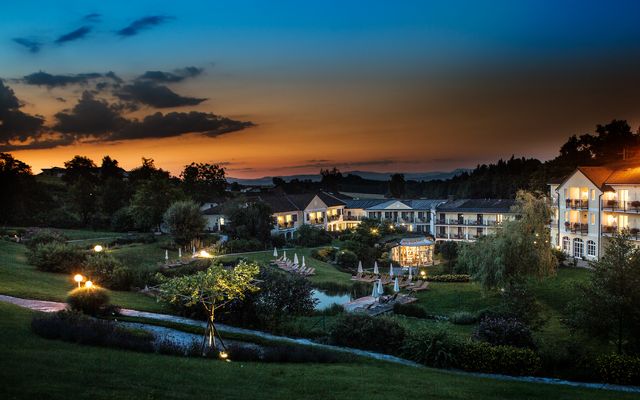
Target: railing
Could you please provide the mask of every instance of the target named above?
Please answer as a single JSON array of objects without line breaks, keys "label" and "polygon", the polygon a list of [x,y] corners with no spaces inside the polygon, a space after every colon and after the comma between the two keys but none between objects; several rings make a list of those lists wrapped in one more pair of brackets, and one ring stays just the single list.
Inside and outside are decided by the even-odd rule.
[{"label": "railing", "polygon": [[310,218],[308,222],[311,224],[324,224],[324,218],[312,218],[311,220]]},{"label": "railing", "polygon": [[359,216],[349,215],[343,215],[343,220],[346,221],[358,221],[362,220],[363,217]]},{"label": "railing", "polygon": [[588,230],[589,226],[587,223],[568,223],[570,224],[565,223],[565,230],[566,232],[577,233],[584,235],[588,234]]},{"label": "railing", "polygon": [[295,227],[295,222],[291,221],[291,222],[278,223],[277,226],[278,229],[289,229]]},{"label": "railing", "polygon": [[623,232],[628,235],[629,239],[637,241],[640,240],[640,229],[636,228],[630,228],[621,229],[615,225],[602,225],[601,229],[604,236],[610,237],[616,235],[622,234]]},{"label": "railing", "polygon": [[328,215],[327,217],[327,221],[331,222],[333,221],[337,221],[341,219],[342,215]]},{"label": "railing", "polygon": [[566,199],[566,206],[567,208],[580,209],[585,209],[589,207],[588,200],[574,199]]},{"label": "railing", "polygon": [[469,220],[451,219],[447,220],[437,219],[435,222],[436,225],[453,225],[476,226],[496,226],[501,224],[500,222],[493,220],[484,220],[480,221],[476,220]]},{"label": "railing", "polygon": [[436,236],[436,238],[446,238],[444,239],[448,238],[448,235],[445,233],[437,233]]},{"label": "railing", "polygon": [[627,212],[640,213],[640,201],[629,201],[607,200],[602,200],[602,206],[603,210],[607,211],[616,212]]}]

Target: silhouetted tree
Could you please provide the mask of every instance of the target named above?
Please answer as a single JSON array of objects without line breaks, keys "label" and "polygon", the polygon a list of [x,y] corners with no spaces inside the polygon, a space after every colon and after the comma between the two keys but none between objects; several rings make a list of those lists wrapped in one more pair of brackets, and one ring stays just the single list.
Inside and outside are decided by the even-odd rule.
[{"label": "silhouetted tree", "polygon": [[181,174],[185,193],[197,202],[202,203],[224,197],[225,191],[227,184],[224,168],[216,164],[198,163],[192,163],[185,167]]},{"label": "silhouetted tree", "polygon": [[403,198],[406,192],[405,179],[404,174],[396,173],[391,176],[389,183],[389,189],[391,194],[393,198]]}]

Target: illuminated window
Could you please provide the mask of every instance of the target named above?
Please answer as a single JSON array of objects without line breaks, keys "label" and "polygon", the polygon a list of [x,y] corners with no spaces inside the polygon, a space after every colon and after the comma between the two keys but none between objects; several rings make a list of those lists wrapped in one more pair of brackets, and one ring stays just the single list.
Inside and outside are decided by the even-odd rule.
[{"label": "illuminated window", "polygon": [[593,201],[595,200],[596,192],[595,194],[595,189],[591,189],[591,200]]},{"label": "illuminated window", "polygon": [[566,236],[562,238],[562,247],[564,252],[567,253],[569,252],[570,245],[570,241],[568,237],[567,238]]},{"label": "illuminated window", "polygon": [[573,245],[574,249],[573,254],[574,257],[582,257],[584,253],[583,243],[582,239],[576,238],[573,241]]}]

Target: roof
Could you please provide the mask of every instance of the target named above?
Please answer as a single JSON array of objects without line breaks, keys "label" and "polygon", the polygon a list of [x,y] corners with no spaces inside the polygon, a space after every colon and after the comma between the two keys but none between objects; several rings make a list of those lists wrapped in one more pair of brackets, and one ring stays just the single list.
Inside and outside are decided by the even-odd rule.
[{"label": "roof", "polygon": [[446,202],[437,206],[437,211],[448,212],[446,211],[455,212],[467,212],[490,213],[507,213],[511,212],[511,208],[515,205],[515,200],[511,199],[460,199]]},{"label": "roof", "polygon": [[[410,200],[405,200],[391,199],[368,208],[370,210],[385,210],[389,208],[387,208],[395,203],[399,203],[405,206],[405,207],[399,209],[408,209],[407,210],[411,209]],[[399,208],[391,208],[393,209],[397,209]]]},{"label": "roof", "polygon": [[339,199],[335,196],[326,192],[321,191],[317,193],[317,196],[329,207],[337,206],[341,206],[345,205],[345,201]]},{"label": "roof", "polygon": [[609,185],[617,185],[640,184],[640,164],[636,162],[627,162],[629,161],[609,164],[604,166],[580,166],[571,174],[558,184],[563,185],[569,178],[579,171],[593,183],[597,187],[603,191],[613,190]]},{"label": "roof", "polygon": [[299,209],[295,203],[291,200],[290,196],[284,195],[262,195],[257,198],[262,201],[268,204],[274,213],[278,213],[292,211],[298,211]]},{"label": "roof", "polygon": [[201,211],[202,214],[205,215],[215,215],[222,214],[222,207],[219,205],[214,205],[216,206],[212,206]]},{"label": "roof", "polygon": [[623,184],[640,184],[640,165],[635,167],[630,167],[613,171],[610,176],[606,179],[605,183],[610,185]]},{"label": "roof", "polygon": [[345,200],[346,207],[350,209],[365,209],[376,206],[387,201],[384,199],[354,199],[352,200]]},{"label": "roof", "polygon": [[328,207],[345,205],[345,201],[339,199],[330,194],[323,192],[316,193],[293,194],[289,195],[284,193],[276,194],[277,193],[256,196],[258,199],[268,204],[274,213],[297,211],[304,210],[315,197],[317,195]]},{"label": "roof", "polygon": [[606,181],[608,177],[612,174],[613,170],[607,167],[587,167],[583,166],[576,169],[582,173],[598,188],[602,188]]},{"label": "roof", "polygon": [[445,200],[433,199],[420,199],[416,200],[410,200],[410,204],[413,209],[420,210],[424,210],[431,209],[431,208],[443,203],[447,201]]},{"label": "roof", "polygon": [[420,237],[416,238],[404,238],[400,240],[399,245],[404,246],[426,246],[431,245],[434,243],[433,242],[424,237]]}]

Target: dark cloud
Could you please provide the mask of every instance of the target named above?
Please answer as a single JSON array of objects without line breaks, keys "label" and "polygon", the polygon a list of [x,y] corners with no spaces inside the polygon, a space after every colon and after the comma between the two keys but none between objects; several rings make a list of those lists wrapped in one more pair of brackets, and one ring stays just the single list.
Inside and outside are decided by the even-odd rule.
[{"label": "dark cloud", "polygon": [[164,16],[148,16],[136,20],[126,27],[116,32],[119,36],[126,37],[136,36],[139,32],[161,24],[173,19],[172,17]]},{"label": "dark cloud", "polygon": [[67,134],[72,134],[78,137],[96,136],[112,132],[121,128],[126,122],[119,112],[109,105],[106,101],[94,98],[93,94],[85,91],[79,101],[71,110],[67,110],[54,114],[57,122],[53,127],[55,131]]},{"label": "dark cloud", "polygon": [[13,38],[12,40],[16,43],[26,48],[32,53],[36,53],[40,51],[42,44],[38,41],[32,39],[26,38],[22,38],[18,37],[20,38]]},{"label": "dark cloud", "polygon": [[39,135],[44,123],[44,119],[40,116],[36,116],[25,113],[20,110],[22,105],[10,87],[4,85],[4,83],[0,78],[0,148],[16,140],[25,141],[32,137]]},{"label": "dark cloud", "polygon": [[215,137],[223,134],[241,130],[255,125],[250,122],[246,122],[238,121],[208,113],[191,111],[187,113],[179,112],[174,112],[163,114],[159,112],[148,116],[141,120],[133,120],[119,131],[113,134],[109,139],[112,140],[123,140],[149,138],[158,138],[178,136],[187,133],[201,133],[210,137]]},{"label": "dark cloud", "polygon": [[66,34],[62,35],[57,39],[55,41],[56,44],[61,44],[81,39],[88,35],[91,32],[92,28],[88,26],[83,26],[79,28]]},{"label": "dark cloud", "polygon": [[114,93],[119,99],[130,102],[136,102],[158,108],[166,108],[198,105],[207,99],[203,98],[185,97],[177,94],[167,87],[151,81],[137,81],[133,83],[123,86]]},{"label": "dark cloud", "polygon": [[95,23],[98,22],[100,22],[101,18],[101,14],[97,13],[92,13],[85,15],[82,19],[83,21]]},{"label": "dark cloud", "polygon": [[66,99],[62,97],[56,97],[56,100],[60,102],[64,102],[62,103],[66,102]]},{"label": "dark cloud", "polygon": [[156,71],[147,71],[136,79],[141,80],[148,80],[162,83],[166,83],[179,82],[185,79],[193,77],[200,75],[204,69],[191,66],[176,70],[172,72]]},{"label": "dark cloud", "polygon": [[87,85],[91,80],[102,79],[111,80],[118,83],[123,81],[112,72],[109,72],[105,74],[97,73],[67,74],[69,75],[54,75],[41,71],[22,77],[22,82],[29,85],[45,86],[49,88],[66,86],[72,84]]}]

